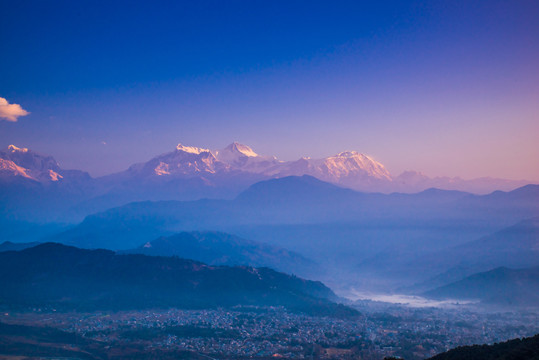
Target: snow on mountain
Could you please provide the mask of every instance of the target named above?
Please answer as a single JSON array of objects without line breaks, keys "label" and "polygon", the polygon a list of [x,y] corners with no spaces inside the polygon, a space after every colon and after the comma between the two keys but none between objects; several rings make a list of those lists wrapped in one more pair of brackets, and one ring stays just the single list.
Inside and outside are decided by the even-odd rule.
[{"label": "snow on mountain", "polygon": [[18,176],[30,179],[35,180],[32,176],[28,174],[26,169],[15,164],[12,160],[0,159],[0,178],[8,178]]},{"label": "snow on mountain", "polygon": [[157,156],[145,163],[136,164],[130,167],[127,171],[128,175],[147,177],[157,176],[182,177],[192,177],[205,174],[213,174],[230,170],[230,166],[218,160],[209,149],[187,146],[180,144],[179,143],[174,151]]},{"label": "snow on mountain", "polygon": [[222,161],[228,162],[236,160],[239,158],[254,158],[260,156],[249,147],[249,146],[241,144],[237,142],[234,142],[228,146],[224,149],[215,151],[216,156]]},{"label": "snow on mountain", "polygon": [[[508,191],[524,185],[529,182],[487,178],[468,180],[459,178],[439,177],[431,178],[419,172],[407,171],[394,178],[383,165],[372,158],[356,151],[345,151],[326,158],[314,159],[306,157],[293,161],[282,161],[273,156],[259,155],[249,146],[234,142],[223,149],[214,150],[178,144],[173,151],[159,155],[146,162],[132,165],[125,171],[101,178],[100,183],[106,184],[106,189],[111,189],[120,183],[141,182],[151,184],[154,180],[162,183],[175,179],[187,179],[196,180],[200,183],[218,187],[226,183],[237,188],[250,185],[254,182],[266,179],[293,176],[310,175],[321,180],[356,190],[370,192],[419,192],[432,187],[447,190],[457,190],[483,194],[498,190]],[[46,183],[78,179],[84,180],[90,178],[88,174],[77,170],[62,170],[52,156],[44,156],[25,148],[10,145],[5,149],[0,151],[0,179],[24,178]]]},{"label": "snow on mountain", "polygon": [[296,161],[284,163],[267,171],[267,175],[272,175],[276,177],[310,175],[321,180],[364,191],[373,190],[375,186],[381,186],[392,181],[390,173],[385,169],[383,165],[366,155],[353,151],[347,151],[322,159],[318,159],[302,158]]},{"label": "snow on mountain", "polygon": [[313,165],[317,171],[322,173],[322,176],[326,175],[328,179],[334,179],[339,182],[347,178],[359,179],[371,177],[380,180],[391,181],[391,176],[382,164],[363,154],[361,154],[355,151],[346,151],[330,157],[323,159],[312,161]]},{"label": "snow on mountain", "polygon": [[236,167],[241,167],[245,165],[251,159],[260,157],[259,155],[253,151],[250,147],[234,142],[225,148],[221,150],[214,150],[213,153],[216,158],[224,163],[229,164]]},{"label": "snow on mountain", "polygon": [[0,174],[3,179],[20,176],[29,179],[41,182],[56,182],[66,178],[72,178],[89,177],[89,174],[76,170],[63,170],[52,156],[48,156],[42,155],[26,148],[20,148],[14,145],[9,145],[8,147],[0,151]]},{"label": "snow on mountain", "polygon": [[500,179],[485,178],[466,180],[459,178],[439,177],[431,178],[419,172],[407,171],[394,178],[383,165],[367,155],[354,151],[345,151],[326,158],[316,159],[304,157],[294,161],[280,161],[274,156],[259,155],[249,146],[234,142],[223,149],[213,150],[179,144],[174,151],[160,155],[147,162],[131,166],[123,175],[147,178],[194,178],[212,174],[215,180],[219,182],[219,176],[224,174],[238,176],[256,175],[258,180],[294,176],[310,175],[321,180],[360,191],[373,192],[403,192],[408,193],[419,192],[432,187],[448,190],[458,190],[484,194],[496,190],[511,190],[528,183],[524,181],[512,181]]},{"label": "snow on mountain", "polygon": [[271,157],[261,156],[257,154],[248,146],[234,142],[225,148],[220,150],[213,150],[189,146],[178,144],[175,151],[163,154],[156,157],[145,163],[136,164],[130,167],[127,172],[133,175],[148,177],[158,176],[169,177],[193,177],[202,175],[226,173],[234,171],[240,171],[254,173],[263,173],[265,169],[279,163],[275,157]]},{"label": "snow on mountain", "polygon": [[310,175],[326,181],[361,190],[366,190],[376,182],[391,182],[391,176],[384,166],[367,156],[354,151],[343,152],[331,157],[320,159],[303,158],[296,161],[279,161],[275,156],[261,156],[248,146],[235,142],[222,149],[215,150],[186,146],[179,144],[173,152],[162,154],[145,163],[137,164],[129,168],[128,172],[133,175],[147,176],[192,177],[207,174],[217,174],[234,171],[261,175],[267,178],[283,177],[294,175]]},{"label": "snow on mountain", "polygon": [[178,144],[176,148],[177,151],[189,153],[194,154],[199,154],[207,152],[210,152],[210,150],[196,147],[185,146],[181,144]]},{"label": "snow on mountain", "polygon": [[60,174],[61,170],[57,162],[50,156],[44,156],[34,152],[26,148],[19,148],[14,145],[10,145],[5,149],[0,152],[0,157],[3,163],[2,169],[9,169],[13,175],[27,178],[38,181],[58,181],[64,177]]},{"label": "snow on mountain", "polygon": [[278,161],[276,157],[272,156],[263,156],[259,155],[248,146],[235,142],[221,150],[217,150],[213,151],[217,159],[238,170],[260,174],[265,174],[266,170],[274,166],[277,166],[283,162]]}]

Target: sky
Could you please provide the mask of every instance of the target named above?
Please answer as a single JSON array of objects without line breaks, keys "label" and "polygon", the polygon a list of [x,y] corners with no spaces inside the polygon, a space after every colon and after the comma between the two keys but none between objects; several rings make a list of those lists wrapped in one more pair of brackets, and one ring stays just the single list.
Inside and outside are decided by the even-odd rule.
[{"label": "sky", "polygon": [[459,176],[466,179],[486,176],[539,181],[539,1],[530,1],[234,1],[18,1],[0,0],[0,148],[13,144],[55,156],[63,168],[83,169],[95,177],[123,170],[130,165],[174,149],[177,143],[215,149],[236,141],[250,145],[256,152],[292,161],[304,155],[319,159],[346,150],[357,150],[381,162],[395,176],[405,170],[418,170],[430,176]]}]

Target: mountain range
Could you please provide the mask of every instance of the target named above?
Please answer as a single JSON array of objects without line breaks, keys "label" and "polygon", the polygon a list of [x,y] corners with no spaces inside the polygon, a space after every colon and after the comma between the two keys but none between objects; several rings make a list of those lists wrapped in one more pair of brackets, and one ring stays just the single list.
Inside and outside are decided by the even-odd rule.
[{"label": "mountain range", "polygon": [[[149,161],[132,165],[125,171],[93,179],[84,171],[62,169],[52,156],[40,154],[29,149],[10,145],[0,152],[0,200],[14,217],[27,220],[68,221],[77,220],[90,213],[134,201],[153,200],[194,200],[202,198],[232,198],[253,184],[263,180],[293,176],[309,175],[329,183],[359,191],[388,193],[395,192],[413,193],[434,187],[442,189],[465,191],[484,194],[497,190],[512,190],[528,182],[486,178],[470,180],[442,177],[431,178],[416,171],[408,171],[398,176],[391,175],[382,164],[370,157],[355,151],[346,151],[321,159],[302,158],[294,161],[282,161],[273,156],[261,156],[248,146],[234,142],[223,149],[213,150],[179,144],[173,151],[156,156]],[[39,210],[45,207],[49,209],[45,212]]]},{"label": "mountain range", "polygon": [[[132,248],[163,235],[168,235],[179,231],[242,227],[279,224],[313,224],[335,224],[342,227],[351,224],[382,227],[415,226],[448,226],[453,222],[464,230],[476,224],[489,229],[498,229],[504,225],[509,226],[523,218],[530,218],[539,215],[539,185],[530,185],[507,193],[478,196],[466,193],[431,190],[416,194],[365,194],[324,182],[306,175],[301,177],[288,177],[263,181],[253,185],[232,200],[203,199],[195,201],[144,201],[131,203],[87,216],[81,223],[52,240],[63,242],[72,242],[78,246],[123,249]],[[481,210],[489,206],[488,214]],[[117,234],[122,234],[123,239],[118,239]],[[468,227],[462,226],[465,221]]]},{"label": "mountain range", "polygon": [[[431,188],[415,193],[360,192],[347,186],[347,182],[367,184],[396,184],[397,180],[372,159],[355,152],[344,152],[325,159],[284,162],[270,156],[261,156],[245,145],[234,143],[220,151],[178,145],[174,151],[158,156],[147,162],[133,165],[125,171],[95,179],[82,172],[64,170],[50,157],[37,154],[30,150],[11,146],[1,153],[5,166],[0,174],[0,239],[22,242],[52,241],[84,248],[168,253],[177,245],[176,253],[214,264],[270,266],[279,270],[311,277],[313,273],[303,259],[310,259],[324,270],[323,280],[333,287],[347,283],[394,288],[424,283],[416,292],[431,289],[498,266],[518,267],[535,266],[537,233],[533,228],[539,213],[539,185],[526,185],[510,191],[496,191],[483,195],[460,191]],[[235,234],[212,237],[206,234]],[[139,248],[148,242],[151,248]],[[283,262],[275,261],[282,255]]]},{"label": "mountain range", "polygon": [[[379,286],[391,278],[396,287],[427,280],[461,264],[466,252],[453,250],[500,231],[505,234],[501,228],[513,226],[524,218],[536,218],[539,214],[539,185],[529,185],[510,192],[476,195],[455,191],[429,190],[416,194],[366,194],[343,188],[306,175],[267,180],[253,185],[232,200],[162,201],[135,202],[87,216],[81,223],[47,238],[47,240],[87,248],[132,249],[163,236],[168,237],[183,231],[220,231],[297,253],[319,264],[328,271],[323,280],[331,286],[336,286],[331,279],[337,279],[340,284],[366,279]],[[521,259],[517,253],[507,265],[524,264],[527,254],[533,261],[534,255],[531,245],[536,238],[532,229],[528,240],[522,238],[527,233],[514,229],[514,240],[507,239],[507,247],[515,241],[514,248],[526,255]],[[477,268],[456,278],[447,279],[446,283],[457,280],[474,272],[487,270],[505,264],[493,261],[485,268]],[[286,268],[291,272],[310,276],[301,269]],[[480,244],[478,250],[488,251],[489,247]],[[473,257],[488,259],[478,251]],[[500,254],[496,259],[504,259],[502,247]],[[518,247],[516,242],[522,240],[522,246]]]}]

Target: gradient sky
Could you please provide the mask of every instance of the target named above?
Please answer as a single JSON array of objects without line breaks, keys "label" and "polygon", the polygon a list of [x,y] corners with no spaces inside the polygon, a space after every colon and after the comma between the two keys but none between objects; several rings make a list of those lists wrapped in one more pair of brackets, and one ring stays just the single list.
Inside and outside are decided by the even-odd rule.
[{"label": "gradient sky", "polygon": [[235,140],[250,145],[257,152],[293,161],[301,156],[324,157],[345,150],[358,150],[382,162],[394,176],[407,169],[419,170],[431,176],[494,177],[539,181],[539,1],[528,1],[349,1],[149,1],[0,1],[0,96],[30,112],[16,122],[0,120],[0,148],[12,143],[55,156],[62,167],[82,169],[96,176],[118,171],[172,149],[177,143],[218,149]]}]

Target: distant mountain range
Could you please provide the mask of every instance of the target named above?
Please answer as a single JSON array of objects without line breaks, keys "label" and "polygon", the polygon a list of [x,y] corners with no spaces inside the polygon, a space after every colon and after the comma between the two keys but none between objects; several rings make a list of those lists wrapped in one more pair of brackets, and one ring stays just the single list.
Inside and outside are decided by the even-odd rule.
[{"label": "distant mountain range", "polygon": [[410,264],[415,269],[418,263],[434,272],[442,272],[438,275],[414,287],[417,291],[436,288],[462,279],[473,274],[490,270],[498,267],[523,268],[539,266],[539,217],[534,217],[523,221],[494,233],[463,244],[426,255]]},{"label": "distant mountain range", "polygon": [[461,264],[486,268],[496,265],[501,265],[509,267],[523,267],[539,265],[539,217],[534,217],[520,222],[512,226],[503,229],[495,233],[472,242],[461,245],[450,250],[455,253],[445,252],[446,256],[449,255],[459,258]]},{"label": "distant mountain range", "polygon": [[293,273],[301,275],[310,274],[316,272],[317,264],[299,254],[276,246],[243,239],[237,236],[221,232],[183,232],[167,237],[160,237],[137,248],[124,251],[124,253],[139,254],[154,256],[173,256],[200,261],[209,265],[222,265],[235,266],[240,265],[256,267],[267,267],[288,273]]},{"label": "distant mountain range", "polygon": [[[417,194],[364,194],[330,184],[309,176],[268,180],[253,185],[233,200],[164,201],[150,202],[136,202],[88,216],[78,225],[50,240],[92,248],[129,249],[163,235],[169,235],[185,229],[200,230],[263,224],[321,224],[334,223],[340,226],[352,223],[372,225],[377,224],[391,225],[425,223],[437,224],[440,220],[457,222],[462,226],[460,221],[477,221],[489,223],[493,228],[539,214],[539,185],[531,185],[508,193],[479,196],[460,192],[428,191]],[[488,214],[481,210],[486,206],[490,207]]]},{"label": "distant mountain range", "polygon": [[[258,243],[258,250],[243,242],[224,250],[222,244],[212,243],[214,254],[203,242],[191,242],[190,256],[207,262],[233,260],[241,264],[242,259],[281,270],[309,276],[302,261],[294,261],[295,255],[310,259],[329,271],[325,281],[356,282],[360,278],[376,286],[391,278],[394,286],[406,286],[432,279],[421,291],[431,289],[498,266],[519,267],[535,267],[537,233],[532,231],[527,242],[522,231],[516,228],[500,231],[521,221],[539,217],[539,185],[526,185],[507,192],[497,191],[484,195],[455,190],[427,189],[414,194],[402,193],[357,192],[351,184],[356,182],[368,187],[382,184],[397,185],[398,181],[373,159],[354,152],[346,152],[324,159],[303,159],[293,162],[283,162],[274,157],[261,156],[245,145],[234,143],[222,150],[212,150],[180,145],[173,151],[156,157],[148,162],[134,165],[123,172],[95,179],[82,172],[63,170],[52,158],[12,146],[0,153],[5,164],[0,176],[0,241],[39,242],[50,241],[94,249],[131,250],[161,237],[169,237],[181,232],[221,231]],[[485,239],[498,231],[500,243]],[[276,261],[278,253],[286,254],[281,262]],[[273,249],[259,247],[263,243],[271,245]],[[414,173],[405,173],[403,177],[414,178]]]},{"label": "distant mountain range", "polygon": [[[266,180],[253,185],[233,200],[164,201],[132,203],[88,216],[78,225],[47,238],[47,240],[88,248],[105,248],[117,250],[132,249],[163,236],[167,237],[183,231],[221,231],[297,253],[318,263],[329,276],[322,278],[333,287],[332,279],[338,279],[340,284],[366,279],[377,285],[391,278],[397,286],[409,285],[431,278],[460,265],[469,250],[456,251],[462,246],[473,246],[473,242],[489,233],[499,232],[501,227],[512,226],[523,218],[533,218],[539,215],[539,186],[531,185],[506,193],[475,195],[455,191],[429,190],[416,194],[365,194],[324,182],[309,176]],[[498,260],[486,263],[487,267],[472,268],[470,271],[431,285],[424,290],[452,282],[479,271],[486,271],[498,266],[533,266],[535,237],[532,227],[528,240],[523,237],[520,247],[516,245],[519,238],[528,233],[515,230],[513,251],[522,252],[522,256],[500,248]],[[479,250],[487,252],[490,248],[481,244],[470,259],[490,259]],[[273,262],[273,266],[280,270],[311,276],[299,268],[279,268],[282,264]]]},{"label": "distant mountain range", "polygon": [[18,251],[22,250],[36,246],[40,244],[39,242],[18,243],[14,243],[9,241],[6,241],[0,244],[0,252],[9,251]]},{"label": "distant mountain range", "polygon": [[337,299],[333,292],[321,283],[305,280],[266,268],[210,266],[200,262],[173,257],[148,256],[139,254],[121,255],[105,250],[85,250],[53,243],[48,243],[18,251],[0,252],[0,299],[2,304],[9,307],[48,306],[56,308],[85,310],[98,309],[136,309],[157,307],[206,308],[219,306],[254,305],[284,306],[292,310],[324,315],[355,315],[356,311],[332,302]]},{"label": "distant mountain range", "polygon": [[476,300],[480,301],[485,304],[516,307],[539,307],[539,266],[526,269],[511,269],[504,267],[500,267],[492,270],[471,275],[461,280],[429,291],[423,294],[424,296],[439,299],[449,299]]},{"label": "distant mountain range", "polygon": [[[394,192],[412,193],[434,187],[442,189],[465,191],[484,194],[497,190],[512,190],[528,182],[486,178],[467,180],[443,177],[431,178],[416,171],[409,171],[397,176],[392,176],[383,165],[366,155],[353,151],[346,151],[321,159],[302,158],[295,161],[282,161],[273,156],[261,156],[249,147],[235,142],[223,149],[215,150],[179,145],[171,152],[159,155],[146,162],[132,165],[125,171],[93,179],[84,171],[62,169],[51,156],[42,155],[31,150],[11,145],[0,152],[0,201],[5,204],[9,214],[27,219],[71,221],[93,212],[134,201],[153,200],[194,200],[202,198],[232,198],[251,185],[262,180],[292,176],[310,175],[323,181],[360,191],[389,193]],[[50,209],[46,213],[39,210],[46,206]]]}]

